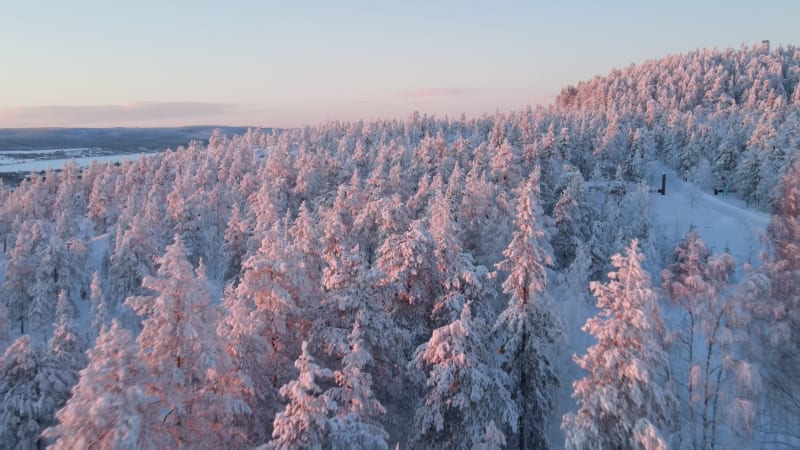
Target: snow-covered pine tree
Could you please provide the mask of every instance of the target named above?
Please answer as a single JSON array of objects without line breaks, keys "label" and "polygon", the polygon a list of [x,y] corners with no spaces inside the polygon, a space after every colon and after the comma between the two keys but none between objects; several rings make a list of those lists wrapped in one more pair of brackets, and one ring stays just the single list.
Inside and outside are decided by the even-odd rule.
[{"label": "snow-covered pine tree", "polygon": [[[458,319],[467,300],[462,292],[468,290],[477,291],[475,297],[482,297],[485,278],[487,274],[486,268],[482,266],[475,267],[472,263],[471,256],[462,252],[462,248],[458,235],[457,225],[452,217],[451,206],[443,193],[437,192],[433,198],[430,206],[429,231],[435,244],[434,252],[441,285],[438,296],[433,306],[432,317],[432,322],[437,325],[444,325]],[[485,299],[479,298],[479,302]]]},{"label": "snow-covered pine tree", "polygon": [[127,229],[117,224],[114,239],[114,249],[110,251],[108,273],[109,289],[104,293],[109,305],[115,310],[128,296],[144,294],[141,285],[143,277],[155,275],[156,271],[155,256],[161,253],[155,236],[150,233],[148,225],[141,216],[137,215],[133,219]]},{"label": "snow-covered pine tree", "polygon": [[569,175],[569,181],[560,195],[553,212],[554,224],[556,229],[553,238],[553,248],[556,267],[562,269],[568,267],[575,259],[578,246],[587,244],[591,238],[591,225],[593,212],[586,197],[583,177],[579,171],[575,170]]},{"label": "snow-covered pine tree", "polygon": [[609,274],[607,283],[592,282],[591,286],[601,312],[588,320],[582,329],[597,339],[597,344],[589,348],[586,354],[575,359],[579,366],[588,372],[584,378],[573,383],[574,391],[573,396],[579,404],[578,413],[564,416],[562,427],[566,433],[566,448],[571,449],[665,449],[666,445],[658,430],[666,424],[669,416],[667,395],[658,384],[657,374],[667,363],[667,356],[660,341],[661,323],[655,293],[652,288],[649,277],[642,267],[643,256],[639,250],[637,241],[633,240],[624,255],[619,254],[612,256],[612,264],[616,271]]},{"label": "snow-covered pine tree", "polygon": [[469,252],[475,255],[478,263],[488,266],[502,259],[502,249],[510,235],[511,221],[509,214],[511,208],[507,198],[507,193],[494,183],[488,180],[485,174],[477,163],[473,161],[471,168],[467,175],[461,202],[456,218],[461,230],[459,234],[463,237],[463,247]]},{"label": "snow-covered pine tree", "polygon": [[101,233],[105,231],[116,223],[118,216],[118,205],[114,198],[114,187],[117,176],[116,171],[107,165],[94,179],[88,200],[88,208],[87,217],[94,223],[95,231]]},{"label": "snow-covered pine tree", "polygon": [[357,318],[349,337],[350,351],[342,358],[343,368],[332,373],[337,386],[329,389],[326,393],[335,403],[333,415],[330,421],[330,444],[333,449],[345,450],[354,448],[365,449],[388,449],[387,441],[388,435],[379,421],[380,416],[386,413],[386,408],[374,397],[372,377],[366,370],[373,362],[372,356],[362,340],[360,322]]},{"label": "snow-covered pine tree", "polygon": [[245,215],[242,214],[238,206],[234,205],[233,209],[230,216],[225,234],[225,243],[224,247],[226,259],[226,267],[224,277],[227,280],[233,279],[240,274],[243,261],[247,252],[247,243],[249,239],[250,225]]},{"label": "snow-covered pine tree", "polygon": [[281,395],[289,400],[284,410],[276,415],[273,425],[273,438],[265,448],[277,450],[289,450],[298,449],[321,450],[329,440],[330,427],[329,414],[332,407],[332,401],[324,392],[319,383],[329,379],[334,375],[330,370],[320,367],[309,353],[307,344],[304,340],[302,344],[302,352],[295,362],[295,366],[299,373],[296,379],[290,381],[280,388]]},{"label": "snow-covered pine tree", "polygon": [[314,298],[308,292],[313,292],[314,282],[304,275],[302,255],[289,239],[289,232],[286,220],[279,220],[263,236],[259,250],[247,258],[243,265],[244,271],[238,286],[226,290],[223,302],[226,313],[218,327],[220,335],[224,337],[228,352],[236,364],[252,383],[252,391],[247,400],[254,414],[246,419],[248,434],[257,441],[265,441],[271,434],[271,422],[280,406],[279,388],[294,377],[291,355],[298,351],[303,338],[308,335],[312,317],[303,317],[304,306]]},{"label": "snow-covered pine tree", "polygon": [[91,305],[89,313],[92,331],[92,341],[100,335],[103,328],[108,326],[110,322],[110,316],[112,311],[108,310],[105,297],[103,293],[99,276],[97,272],[94,272],[90,286],[90,295]]},{"label": "snow-covered pine tree", "polygon": [[104,328],[98,337],[95,346],[88,351],[89,365],[81,371],[79,380],[72,392],[72,396],[56,415],[58,424],[45,431],[45,437],[56,440],[51,448],[55,450],[81,448],[111,448],[125,450],[149,450],[159,448],[159,442],[154,434],[148,432],[159,413],[152,408],[155,404],[145,391],[144,380],[145,367],[137,357],[132,335],[114,320],[109,328]]},{"label": "snow-covered pine tree", "polygon": [[430,340],[418,348],[414,358],[414,364],[417,369],[427,371],[426,393],[416,413],[415,424],[410,440],[412,446],[424,448],[440,448],[469,449],[480,444],[489,426],[494,426],[494,419],[513,432],[517,431],[519,417],[518,408],[507,388],[509,381],[507,376],[500,368],[490,346],[491,339],[489,327],[481,318],[473,315],[471,301],[463,305],[460,317],[452,322],[434,330]]},{"label": "snow-covered pine tree", "polygon": [[496,265],[498,269],[509,273],[502,285],[503,292],[510,296],[508,305],[498,318],[494,326],[501,345],[501,351],[505,356],[504,366],[510,381],[508,389],[511,393],[519,411],[519,418],[514,435],[509,437],[510,444],[521,449],[533,449],[546,448],[548,444],[545,434],[546,420],[553,407],[552,392],[560,383],[548,360],[545,347],[561,335],[561,325],[546,305],[545,298],[547,286],[546,267],[552,264],[552,252],[546,237],[546,220],[539,202],[539,169],[536,168],[517,192],[517,203],[516,230],[513,238],[504,252],[506,258]]},{"label": "snow-covered pine tree", "polygon": [[433,327],[430,319],[434,300],[441,284],[440,275],[436,267],[436,258],[434,254],[435,243],[422,220],[416,220],[410,224],[409,229],[404,233],[388,237],[378,251],[377,267],[385,276],[381,283],[394,297],[394,316],[397,323],[408,329],[417,344],[428,338]]},{"label": "snow-covered pine tree", "polygon": [[35,257],[37,247],[44,241],[44,234],[41,223],[37,221],[25,221],[20,224],[14,248],[10,251],[6,264],[2,290],[2,299],[7,309],[9,320],[12,326],[19,330],[20,335],[27,333],[25,325],[29,323],[29,311],[33,297],[31,293],[33,286],[37,263]]},{"label": "snow-covered pine tree", "polygon": [[[29,313],[32,325],[40,329],[49,331],[50,327],[54,320],[59,293],[64,291],[67,302],[82,298],[86,291],[88,280],[86,276],[88,256],[88,250],[82,241],[77,239],[70,239],[66,241],[54,234],[40,244],[36,251],[36,257],[37,265],[34,272],[34,282],[31,288],[32,297]],[[53,232],[52,228],[46,227],[49,233]]]},{"label": "snow-covered pine tree", "polygon": [[48,352],[44,367],[42,372],[48,384],[48,390],[44,394],[54,406],[50,414],[54,414],[57,408],[61,407],[70,397],[72,387],[78,382],[78,372],[86,366],[87,362],[85,353],[87,348],[86,340],[77,329],[74,319],[74,311],[72,305],[63,289],[58,296],[56,311],[56,325],[47,347]]},{"label": "snow-covered pine tree", "polygon": [[495,149],[490,164],[490,174],[494,182],[507,186],[518,186],[524,176],[521,172],[521,159],[520,150],[512,146],[505,138]]},{"label": "snow-covered pine tree", "polygon": [[6,449],[37,450],[41,447],[40,433],[52,422],[54,410],[52,402],[47,398],[48,384],[43,374],[47,356],[44,349],[34,343],[29,335],[23,335],[8,347],[0,361],[0,442]]},{"label": "snow-covered pine tree", "polygon": [[[396,324],[391,314],[393,309],[405,304],[392,305],[391,296],[396,293],[397,285],[385,284],[385,275],[378,270],[370,268],[365,256],[358,244],[353,244],[341,222],[332,214],[325,214],[322,257],[326,266],[323,271],[321,282],[323,288],[322,299],[323,313],[319,314],[312,334],[316,345],[335,358],[347,358],[356,344],[352,324],[357,324],[357,338],[361,353],[370,355],[370,374],[383,381],[375,387],[375,395],[407,412],[412,408],[413,398],[408,395],[409,381],[403,368],[414,348],[408,330]],[[386,418],[386,428],[405,429],[405,420],[410,420],[410,414],[395,414]]]},{"label": "snow-covered pine tree", "polygon": [[[313,212],[308,209],[305,203],[301,203],[297,211],[297,216],[287,231],[293,248],[299,256],[298,267],[302,277],[312,282],[320,279],[323,268],[322,254],[324,250],[320,238],[322,223]],[[307,297],[318,297],[318,286],[305,286],[306,290],[304,294]]]},{"label": "snow-covered pine tree", "polygon": [[250,299],[239,297],[236,289],[230,285],[226,288],[222,301],[223,314],[217,324],[217,332],[223,340],[227,353],[246,379],[250,388],[246,393],[244,400],[251,410],[251,414],[237,418],[236,424],[242,428],[251,442],[264,442],[269,439],[271,427],[264,425],[273,419],[279,404],[277,380],[277,374],[271,361],[275,354],[275,350],[261,334],[265,323],[264,315],[254,308]]},{"label": "snow-covered pine tree", "polygon": [[504,434],[495,426],[494,420],[490,420],[489,424],[487,425],[479,443],[473,446],[471,450],[502,450],[506,448],[506,440]]},{"label": "snow-covered pine tree", "polygon": [[[37,262],[34,272],[34,280],[30,290],[32,297],[28,312],[32,330],[43,330],[48,329],[55,319],[55,307],[59,292],[58,285],[61,280],[59,272],[62,268],[63,255],[62,251],[63,243],[58,237],[52,235],[37,248],[36,255]],[[47,336],[50,331],[44,331],[42,335]],[[53,231],[49,228],[48,233]]]},{"label": "snow-covered pine tree", "polygon": [[6,307],[0,302],[0,348],[4,348],[6,346],[9,336],[9,329],[10,331],[8,316]]},{"label": "snow-covered pine tree", "polygon": [[241,400],[246,386],[228,356],[215,328],[217,317],[202,264],[194,271],[189,263],[180,237],[176,235],[174,244],[168,246],[164,256],[160,258],[157,277],[145,277],[142,286],[155,295],[130,297],[125,301],[136,313],[143,317],[142,330],[137,339],[139,350],[138,357],[145,365],[147,372],[146,389],[155,396],[160,405],[158,420],[148,432],[158,436],[159,445],[198,448],[218,448],[241,445],[244,439],[243,433],[234,424],[236,417],[250,413],[250,408]]}]

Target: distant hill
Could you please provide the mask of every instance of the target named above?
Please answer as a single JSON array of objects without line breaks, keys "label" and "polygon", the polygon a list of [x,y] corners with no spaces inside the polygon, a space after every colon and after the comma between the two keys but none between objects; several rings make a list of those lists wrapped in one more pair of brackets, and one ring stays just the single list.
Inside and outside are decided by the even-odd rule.
[{"label": "distant hill", "polygon": [[219,129],[225,134],[232,135],[245,133],[249,127],[208,126],[189,126],[169,128],[12,128],[0,129],[0,150],[37,150],[53,148],[65,148],[96,147],[121,151],[138,151],[144,149],[162,149],[184,145],[193,140],[201,140],[207,143],[209,137],[215,129]]}]

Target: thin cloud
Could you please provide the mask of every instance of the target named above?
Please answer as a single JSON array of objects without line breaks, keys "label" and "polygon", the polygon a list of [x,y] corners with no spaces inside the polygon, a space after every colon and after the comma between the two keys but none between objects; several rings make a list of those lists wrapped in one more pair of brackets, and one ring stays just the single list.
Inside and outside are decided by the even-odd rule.
[{"label": "thin cloud", "polygon": [[94,126],[134,124],[156,120],[167,122],[192,120],[196,121],[211,117],[234,113],[238,111],[238,106],[234,104],[206,102],[135,102],[118,105],[55,105],[8,108],[0,109],[0,120],[6,124],[17,124],[22,127],[26,124],[38,124],[35,126]]},{"label": "thin cloud", "polygon": [[402,97],[417,99],[423,99],[459,96],[468,93],[466,89],[452,87],[425,87],[421,88],[406,90],[399,92]]}]

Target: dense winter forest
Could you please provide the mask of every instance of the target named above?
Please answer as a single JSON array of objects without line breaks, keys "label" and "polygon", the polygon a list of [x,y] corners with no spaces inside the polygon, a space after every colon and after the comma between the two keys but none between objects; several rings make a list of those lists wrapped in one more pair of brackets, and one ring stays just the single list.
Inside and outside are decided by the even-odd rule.
[{"label": "dense winter forest", "polygon": [[[0,189],[0,300],[0,447],[11,449],[299,448],[622,449],[798,448],[800,436],[800,49],[757,46],[735,50],[704,50],[642,63],[563,90],[553,105],[472,119],[437,118],[415,113],[405,121],[335,122],[292,130],[252,130],[241,136],[212,135],[207,146],[197,143],[118,165],[96,163],[83,171],[72,165],[32,178],[15,189]],[[649,207],[655,187],[644,182],[652,164],[665,164],[702,189],[725,189],[756,209],[772,213],[759,262],[736,261],[724,249],[708,247],[694,230],[684,229],[678,242],[667,242],[655,232]]]}]

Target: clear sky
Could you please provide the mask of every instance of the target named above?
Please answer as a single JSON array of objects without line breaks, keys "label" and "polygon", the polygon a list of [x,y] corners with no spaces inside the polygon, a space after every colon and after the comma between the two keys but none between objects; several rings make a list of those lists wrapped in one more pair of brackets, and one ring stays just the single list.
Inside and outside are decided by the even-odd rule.
[{"label": "clear sky", "polygon": [[800,0],[678,0],[655,2],[647,0],[407,1],[262,1],[148,0],[128,1],[0,0],[0,128],[52,126],[169,126],[199,124],[287,127],[333,119],[352,120],[380,117],[406,117],[414,110],[439,115],[477,115],[549,103],[563,87],[634,63],[704,47],[728,48],[769,39],[773,45],[800,45]]}]

